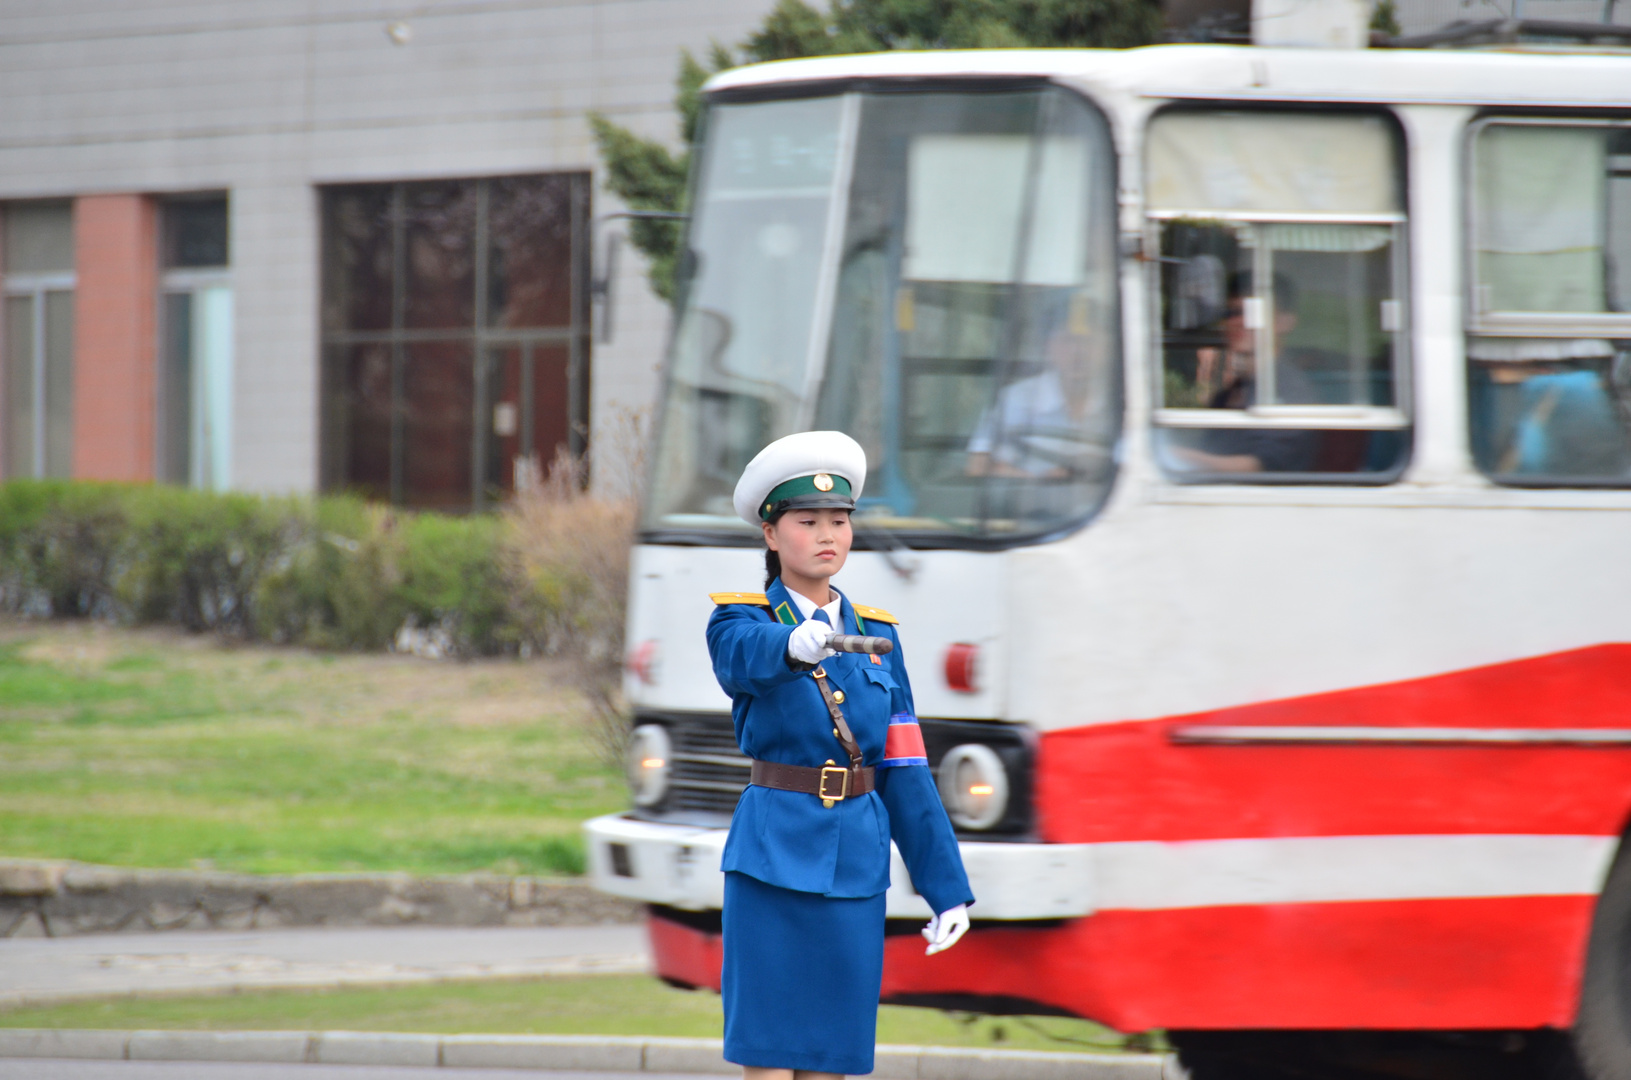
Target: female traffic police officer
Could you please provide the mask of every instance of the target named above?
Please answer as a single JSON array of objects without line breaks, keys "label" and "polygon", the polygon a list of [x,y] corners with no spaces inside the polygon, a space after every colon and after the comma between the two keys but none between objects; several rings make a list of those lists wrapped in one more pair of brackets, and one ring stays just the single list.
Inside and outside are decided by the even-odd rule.
[{"label": "female traffic police officer", "polygon": [[[931,954],[953,945],[968,927],[967,905],[974,902],[952,830],[930,774],[892,614],[854,604],[829,586],[852,546],[849,515],[863,487],[867,462],[860,444],[840,432],[805,432],[774,441],[749,463],[735,490],[734,507],[745,520],[761,526],[768,547],[766,594],[720,593],[706,632],[715,675],[731,699],[738,745],[752,761],[752,782],[738,802],[721,862],[725,872],[723,990],[726,1059],[743,1066],[746,1080],[770,1080],[774,1070],[811,1074],[862,1074],[872,1072],[891,838],[899,845],[914,887],[937,914],[923,932]],[[895,647],[886,655],[835,653],[826,645],[832,633],[886,637]]]}]

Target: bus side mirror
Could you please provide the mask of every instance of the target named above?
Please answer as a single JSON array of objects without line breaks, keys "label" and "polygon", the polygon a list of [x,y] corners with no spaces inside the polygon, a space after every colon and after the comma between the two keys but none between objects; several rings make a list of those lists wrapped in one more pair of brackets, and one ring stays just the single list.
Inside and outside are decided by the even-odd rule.
[{"label": "bus side mirror", "polygon": [[607,233],[603,256],[600,261],[598,274],[592,274],[590,287],[591,301],[595,308],[594,319],[597,344],[609,344],[613,339],[615,320],[615,290],[623,235],[619,233]]},{"label": "bus side mirror", "polygon": [[[598,310],[595,320],[597,327],[597,342],[604,344],[612,342],[615,320],[615,289],[622,235],[607,233],[605,253],[597,276],[591,269],[590,292],[591,301]],[[591,258],[593,250],[593,237],[605,223],[621,219],[686,222],[690,215],[672,211],[631,210],[611,213],[596,218],[591,225]]]}]

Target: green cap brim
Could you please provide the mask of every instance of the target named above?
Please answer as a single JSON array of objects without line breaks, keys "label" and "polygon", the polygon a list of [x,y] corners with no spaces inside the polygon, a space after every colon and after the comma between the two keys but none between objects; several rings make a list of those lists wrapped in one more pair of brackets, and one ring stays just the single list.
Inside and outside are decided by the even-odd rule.
[{"label": "green cap brim", "polygon": [[[818,473],[788,480],[772,489],[760,505],[759,516],[763,521],[786,509],[826,508],[854,510],[851,484],[847,479],[837,474]],[[830,483],[828,490],[822,490],[815,481],[818,476],[826,478]]]}]

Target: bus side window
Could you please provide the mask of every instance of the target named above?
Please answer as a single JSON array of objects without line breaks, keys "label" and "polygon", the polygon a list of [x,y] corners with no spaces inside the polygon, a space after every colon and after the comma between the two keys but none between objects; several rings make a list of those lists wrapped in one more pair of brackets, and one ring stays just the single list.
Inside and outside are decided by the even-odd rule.
[{"label": "bus side window", "polygon": [[1276,482],[1386,481],[1400,473],[1409,450],[1403,323],[1404,214],[1397,188],[1398,141],[1388,121],[1377,115],[1184,110],[1159,114],[1151,124],[1148,161],[1150,226],[1160,240],[1161,364],[1155,440],[1161,464],[1174,479],[1209,482]]},{"label": "bus side window", "polygon": [[1631,486],[1631,130],[1623,124],[1499,118],[1479,124],[1473,130],[1471,295],[1467,347],[1470,442],[1478,468],[1497,482],[1533,486]]}]

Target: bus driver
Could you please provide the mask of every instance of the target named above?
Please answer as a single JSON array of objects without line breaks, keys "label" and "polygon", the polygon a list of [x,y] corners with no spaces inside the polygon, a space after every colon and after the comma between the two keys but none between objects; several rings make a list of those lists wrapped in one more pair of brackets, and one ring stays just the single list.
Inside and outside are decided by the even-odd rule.
[{"label": "bus driver", "polygon": [[1000,391],[994,404],[983,412],[967,444],[966,475],[1061,480],[1080,477],[1102,458],[1098,441],[1091,438],[1093,432],[1106,429],[1111,417],[1102,415],[1113,403],[1109,390],[1115,384],[1108,369],[1110,355],[1104,335],[1091,332],[1084,319],[1062,320],[1047,336],[1044,352],[1045,366],[1040,373],[1014,381]]}]

